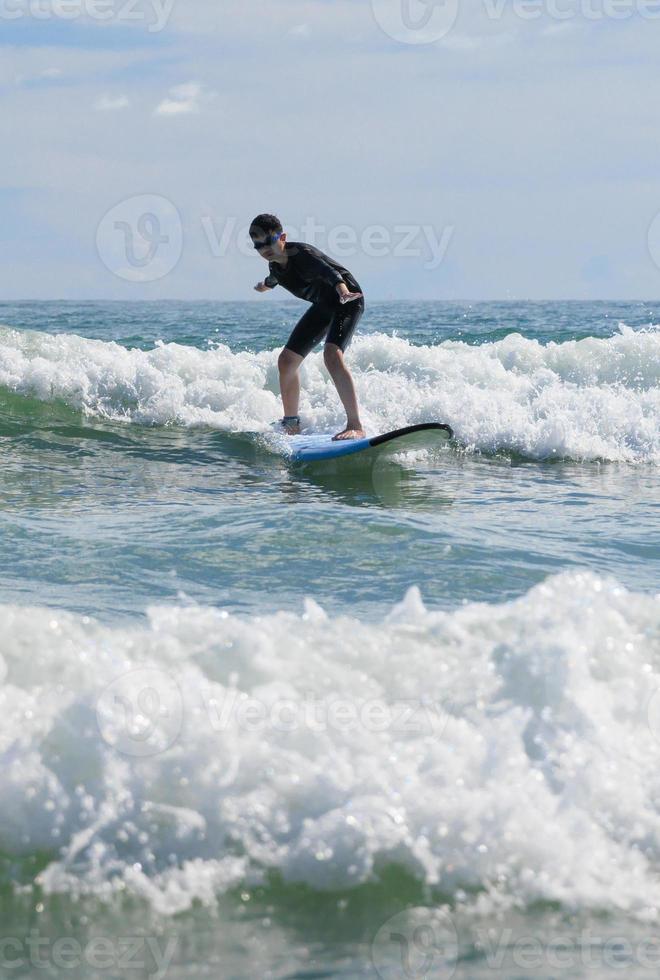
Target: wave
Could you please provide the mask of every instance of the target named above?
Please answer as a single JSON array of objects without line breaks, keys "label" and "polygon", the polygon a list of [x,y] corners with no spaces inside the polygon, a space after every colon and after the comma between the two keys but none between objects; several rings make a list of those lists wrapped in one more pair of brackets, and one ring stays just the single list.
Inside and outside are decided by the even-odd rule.
[{"label": "wave", "polygon": [[539,902],[636,914],[660,904],[660,597],[629,593],[612,579],[568,571],[548,579],[520,599],[501,605],[470,604],[450,613],[427,611],[416,588],[379,624],[329,617],[310,600],[301,616],[285,613],[248,619],[200,606],[152,608],[146,624],[106,627],[88,618],[39,608],[0,607],[0,747],[3,777],[0,813],[0,888],[23,867],[22,885],[36,884],[43,894],[140,896],[157,914],[171,915],[271,874],[320,892],[352,890],[397,869],[448,896],[489,895],[528,908]]},{"label": "wave", "polygon": [[[435,346],[414,346],[404,339],[375,333],[357,338],[349,354],[359,393],[364,423],[372,433],[430,420],[450,422],[460,443],[470,451],[515,453],[531,459],[567,458],[657,464],[660,460],[660,331],[652,327],[636,332],[622,324],[616,336],[543,344],[514,333],[496,342],[472,345],[450,340]],[[153,350],[127,349],[113,342],[0,328],[0,400],[20,395],[29,415],[36,402],[83,413],[89,417],[147,426],[210,427],[229,432],[267,431],[271,422],[281,414],[278,392],[277,351],[233,352],[223,344],[204,350],[172,343],[159,343]],[[318,353],[304,363],[301,411],[305,423],[317,430],[330,430],[342,422],[339,401]]]}]

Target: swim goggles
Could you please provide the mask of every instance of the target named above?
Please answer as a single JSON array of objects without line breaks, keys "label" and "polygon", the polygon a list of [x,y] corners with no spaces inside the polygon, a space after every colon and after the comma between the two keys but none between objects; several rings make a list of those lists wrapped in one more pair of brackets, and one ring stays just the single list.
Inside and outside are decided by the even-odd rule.
[{"label": "swim goggles", "polygon": [[257,250],[261,250],[265,248],[269,247],[277,242],[281,237],[282,233],[278,233],[268,236],[264,241],[253,242],[254,248]]}]

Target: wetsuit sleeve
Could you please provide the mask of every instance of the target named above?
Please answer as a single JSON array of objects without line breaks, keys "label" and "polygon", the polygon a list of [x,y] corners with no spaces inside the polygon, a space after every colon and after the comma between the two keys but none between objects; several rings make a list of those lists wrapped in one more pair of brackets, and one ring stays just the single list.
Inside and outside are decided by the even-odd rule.
[{"label": "wetsuit sleeve", "polygon": [[312,253],[300,248],[295,261],[296,271],[304,281],[310,281],[319,279],[334,287],[343,281],[342,275],[334,268],[322,259]]},{"label": "wetsuit sleeve", "polygon": [[274,289],[279,283],[279,281],[273,273],[272,264],[269,263],[269,273],[264,282],[267,287]]}]

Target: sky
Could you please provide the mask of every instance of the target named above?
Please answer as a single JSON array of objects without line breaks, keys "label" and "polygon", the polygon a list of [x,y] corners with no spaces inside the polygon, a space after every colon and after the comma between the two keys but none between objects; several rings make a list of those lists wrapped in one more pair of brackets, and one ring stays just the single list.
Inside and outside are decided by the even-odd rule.
[{"label": "sky", "polygon": [[246,229],[256,213],[278,214],[291,240],[307,240],[344,262],[372,299],[657,299],[660,295],[660,79],[657,67],[660,34],[659,0],[0,0],[0,250],[2,299],[265,299],[252,290],[268,268],[249,246]]}]

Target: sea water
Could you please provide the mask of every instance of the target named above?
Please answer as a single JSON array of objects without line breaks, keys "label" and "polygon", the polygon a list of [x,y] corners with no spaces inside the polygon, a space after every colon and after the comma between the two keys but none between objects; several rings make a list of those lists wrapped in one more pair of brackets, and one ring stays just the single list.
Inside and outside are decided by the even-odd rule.
[{"label": "sea water", "polygon": [[[311,977],[435,978],[655,976],[660,968],[660,303],[370,303],[348,355],[369,435],[429,420],[451,424],[455,443],[429,454],[301,467],[287,459],[286,439],[270,428],[280,414],[276,356],[302,309],[297,303],[0,303],[0,754],[0,976],[296,978]],[[302,425],[316,431],[338,431],[346,421],[318,351],[302,366]]]}]

